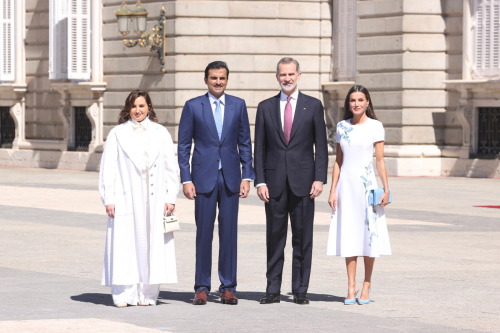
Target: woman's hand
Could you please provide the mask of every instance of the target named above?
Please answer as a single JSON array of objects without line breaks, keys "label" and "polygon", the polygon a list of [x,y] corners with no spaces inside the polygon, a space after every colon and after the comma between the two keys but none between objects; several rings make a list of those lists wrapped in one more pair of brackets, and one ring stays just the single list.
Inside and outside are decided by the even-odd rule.
[{"label": "woman's hand", "polygon": [[331,191],[330,194],[328,201],[329,204],[332,209],[332,210],[336,211],[337,206],[337,202],[336,193],[335,191]]},{"label": "woman's hand", "polygon": [[112,218],[114,218],[115,212],[115,206],[114,204],[110,204],[105,206],[107,215]]},{"label": "woman's hand", "polygon": [[389,204],[389,197],[390,193],[389,191],[385,191],[381,198],[380,205],[382,207],[384,207]]},{"label": "woman's hand", "polygon": [[175,209],[175,205],[173,204],[166,203],[164,209],[164,214],[166,213],[170,215],[171,214],[172,214]]}]

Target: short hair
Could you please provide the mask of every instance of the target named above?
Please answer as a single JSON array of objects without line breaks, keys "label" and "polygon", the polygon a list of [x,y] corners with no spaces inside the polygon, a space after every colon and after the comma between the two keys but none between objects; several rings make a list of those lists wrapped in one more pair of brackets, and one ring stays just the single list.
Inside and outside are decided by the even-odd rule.
[{"label": "short hair", "polygon": [[298,61],[293,58],[289,57],[284,57],[279,60],[279,61],[276,68],[276,74],[279,74],[279,66],[282,64],[286,64],[293,63],[297,66],[296,67],[297,72],[300,72],[300,66]]},{"label": "short hair", "polygon": [[158,120],[152,104],[151,98],[147,92],[143,90],[138,89],[133,91],[126,97],[125,104],[121,111],[119,115],[118,124],[122,124],[130,119],[130,111],[135,101],[139,97],[144,97],[148,106],[149,111],[148,114],[149,119],[154,122],[158,122]]},{"label": "short hair", "polygon": [[205,69],[205,79],[209,78],[208,77],[208,73],[210,69],[218,69],[225,68],[227,72],[227,79],[229,76],[229,69],[226,63],[222,61],[215,61],[208,64]]}]

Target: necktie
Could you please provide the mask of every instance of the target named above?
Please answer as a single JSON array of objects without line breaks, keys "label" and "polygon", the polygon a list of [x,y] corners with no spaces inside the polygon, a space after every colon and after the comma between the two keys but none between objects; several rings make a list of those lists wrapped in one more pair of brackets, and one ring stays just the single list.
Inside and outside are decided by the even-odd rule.
[{"label": "necktie", "polygon": [[292,120],[293,122],[292,115],[292,107],[290,101],[292,97],[288,95],[287,100],[287,101],[284,112],[284,135],[286,144],[288,144],[289,143],[292,126]]},{"label": "necktie", "polygon": [[[216,109],[215,107],[214,117],[218,134],[219,140],[221,139],[222,129],[222,112],[219,99],[217,99],[216,101],[215,99]],[[218,165],[219,171],[221,168],[221,159],[219,155],[219,167]]]},{"label": "necktie", "polygon": [[215,100],[216,107],[215,109],[214,116],[219,139],[221,138],[222,130],[222,112],[220,104],[220,100]]}]

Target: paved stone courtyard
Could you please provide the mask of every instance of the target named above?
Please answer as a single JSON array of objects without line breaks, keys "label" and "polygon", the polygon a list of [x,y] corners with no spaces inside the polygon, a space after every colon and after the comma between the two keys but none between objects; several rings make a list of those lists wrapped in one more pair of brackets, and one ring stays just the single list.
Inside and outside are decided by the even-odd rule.
[{"label": "paved stone courtyard", "polygon": [[[287,244],[282,303],[262,306],[258,302],[265,290],[265,227],[264,208],[253,189],[248,199],[242,200],[240,208],[238,286],[240,304],[236,306],[222,305],[214,292],[207,306],[191,306],[194,271],[194,244],[195,234],[193,203],[179,196],[177,214],[182,222],[182,230],[176,233],[177,264],[179,283],[162,286],[159,305],[155,307],[129,307],[121,310],[113,306],[108,288],[100,285],[101,267],[103,256],[106,217],[97,192],[97,172],[0,167],[0,332],[214,332],[225,331],[248,332],[343,332],[348,331],[383,332],[499,332],[500,302],[500,209],[473,207],[479,205],[500,205],[500,179],[422,177],[418,178],[391,177],[389,181],[393,192],[394,201],[386,210],[394,255],[376,260],[373,283],[372,298],[376,301],[368,306],[343,306],[347,283],[343,258],[325,256],[329,219],[327,196],[330,184],[317,202],[315,226],[315,242],[310,292],[311,305],[299,306],[292,302],[290,292],[290,269],[291,247]],[[214,265],[213,286],[219,285]],[[360,264],[357,278],[362,280],[363,272]]]}]

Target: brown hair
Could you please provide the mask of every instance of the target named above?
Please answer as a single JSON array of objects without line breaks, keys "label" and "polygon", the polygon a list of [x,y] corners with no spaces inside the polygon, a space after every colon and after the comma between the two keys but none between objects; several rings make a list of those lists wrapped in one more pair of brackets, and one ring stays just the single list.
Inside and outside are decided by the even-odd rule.
[{"label": "brown hair", "polygon": [[128,96],[125,101],[125,104],[120,113],[118,120],[118,124],[124,123],[130,119],[130,110],[135,101],[139,97],[144,97],[148,106],[149,111],[148,112],[148,116],[150,120],[154,122],[158,122],[158,120],[152,104],[151,99],[149,95],[146,91],[142,90],[133,90]]},{"label": "brown hair", "polygon": [[349,119],[353,117],[353,114],[350,108],[350,95],[355,92],[360,92],[364,94],[369,103],[366,109],[366,114],[369,118],[376,119],[377,119],[376,115],[375,114],[372,102],[369,92],[367,88],[361,85],[355,85],[351,87],[346,96],[344,106],[344,118],[342,119],[346,120]]}]

